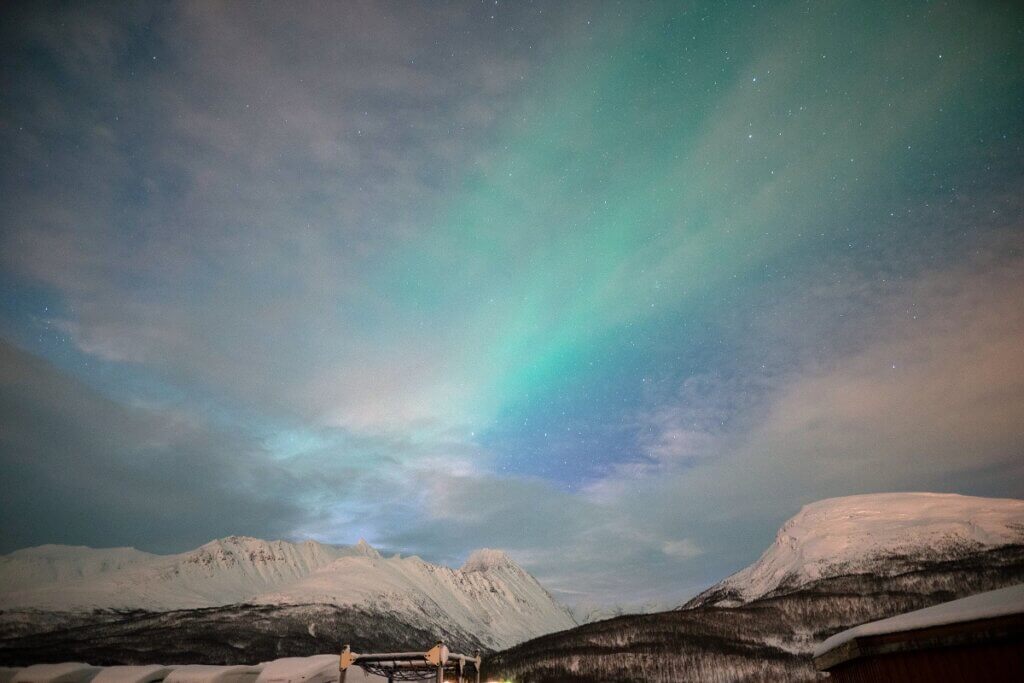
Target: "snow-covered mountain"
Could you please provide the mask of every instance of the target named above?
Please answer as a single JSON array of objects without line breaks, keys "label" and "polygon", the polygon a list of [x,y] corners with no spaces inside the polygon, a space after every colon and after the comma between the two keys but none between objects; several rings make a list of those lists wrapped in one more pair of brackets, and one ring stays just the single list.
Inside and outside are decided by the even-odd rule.
[{"label": "snow-covered mountain", "polygon": [[490,648],[506,647],[529,638],[576,625],[570,613],[556,602],[538,582],[501,551],[480,550],[473,553],[462,568],[454,569],[430,564],[417,557],[383,557],[364,540],[354,546],[330,546],[311,541],[296,544],[235,536],[216,540],[183,554],[165,556],[148,554],[132,549],[96,549],[52,545],[18,551],[0,558],[0,609],[60,612],[85,612],[95,610],[141,610],[161,612],[239,604],[291,606],[322,605],[353,607],[365,612],[385,614],[426,630],[439,629],[471,635]]},{"label": "snow-covered mountain", "polygon": [[588,602],[580,603],[569,607],[576,622],[580,625],[631,614],[647,614],[665,611],[673,608],[675,603],[665,602],[647,601],[649,602],[604,605]]},{"label": "snow-covered mountain", "polygon": [[50,584],[62,584],[112,572],[152,560],[158,556],[131,548],[117,548],[95,549],[83,546],[45,545],[17,551],[0,557],[0,578],[4,592],[29,589]]},{"label": "snow-covered mountain", "polygon": [[782,526],[773,543],[756,562],[705,591],[687,603],[685,607],[713,604],[723,606],[737,605],[765,596],[783,594],[815,581],[837,576],[860,574],[893,575],[930,563],[955,559],[989,549],[1024,544],[1024,501],[931,493],[885,493],[827,499],[805,506]]},{"label": "snow-covered mountain", "polygon": [[639,671],[651,683],[694,680],[725,683],[740,680],[820,681],[810,657],[816,645],[849,628],[1007,586],[1024,585],[1024,501],[935,494],[909,493],[854,496],[821,501],[805,507],[782,527],[776,539],[758,561],[676,609],[652,614],[631,614],[594,622],[529,641],[485,658],[485,671],[490,678],[597,683],[634,679]]}]

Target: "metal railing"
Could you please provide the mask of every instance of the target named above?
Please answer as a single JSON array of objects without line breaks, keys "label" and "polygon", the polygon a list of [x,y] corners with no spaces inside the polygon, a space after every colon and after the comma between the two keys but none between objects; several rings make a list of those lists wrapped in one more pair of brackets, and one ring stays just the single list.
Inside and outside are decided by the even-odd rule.
[{"label": "metal railing", "polygon": [[347,670],[353,666],[358,666],[368,673],[384,677],[391,683],[395,681],[424,681],[433,679],[437,683],[445,683],[445,673],[454,674],[456,683],[465,683],[467,670],[471,665],[474,671],[476,683],[480,683],[480,673],[481,659],[479,650],[472,656],[453,653],[439,640],[434,647],[424,652],[409,652],[361,654],[352,652],[349,645],[345,645],[340,657],[340,683],[345,683]]}]

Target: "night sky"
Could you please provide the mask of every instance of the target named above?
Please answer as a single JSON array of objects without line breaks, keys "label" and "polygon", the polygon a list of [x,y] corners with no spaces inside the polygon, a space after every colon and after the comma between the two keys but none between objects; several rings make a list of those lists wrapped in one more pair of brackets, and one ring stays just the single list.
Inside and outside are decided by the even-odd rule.
[{"label": "night sky", "polygon": [[363,537],[382,549],[458,565],[473,547],[502,547],[568,604],[672,604],[755,559],[800,505],[830,496],[908,489],[1024,498],[1024,9],[1012,2],[491,2],[480,3],[5,3],[0,20],[0,292],[0,553],[48,542],[177,552],[227,534],[351,543]]}]

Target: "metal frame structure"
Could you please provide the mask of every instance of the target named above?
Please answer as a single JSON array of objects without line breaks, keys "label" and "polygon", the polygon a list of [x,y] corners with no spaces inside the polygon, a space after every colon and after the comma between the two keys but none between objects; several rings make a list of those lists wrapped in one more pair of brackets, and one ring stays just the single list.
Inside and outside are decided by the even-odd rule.
[{"label": "metal frame structure", "polygon": [[455,674],[457,683],[465,683],[466,668],[471,665],[475,672],[475,683],[480,683],[481,659],[479,649],[471,656],[461,654],[451,653],[441,640],[434,647],[425,652],[411,652],[360,654],[352,652],[349,645],[345,645],[340,657],[340,683],[345,683],[347,670],[353,666],[360,666],[365,672],[384,677],[391,683],[395,681],[427,681],[432,679],[437,683],[444,683],[446,671]]}]

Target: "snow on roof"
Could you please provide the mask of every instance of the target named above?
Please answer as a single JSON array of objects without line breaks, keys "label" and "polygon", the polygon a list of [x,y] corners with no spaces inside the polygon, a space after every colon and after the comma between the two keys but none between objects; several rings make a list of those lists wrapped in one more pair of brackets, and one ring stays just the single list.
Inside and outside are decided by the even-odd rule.
[{"label": "snow on roof", "polygon": [[833,635],[815,647],[813,656],[818,657],[856,638],[901,632],[943,625],[1024,613],[1024,583],[1007,587],[940,604],[877,621],[866,623]]},{"label": "snow on roof", "polygon": [[275,660],[267,664],[256,680],[260,683],[324,683],[338,680],[340,676],[339,656],[335,655],[316,655],[318,656],[285,658]]},{"label": "snow on roof", "polygon": [[55,664],[38,664],[27,667],[17,672],[13,678],[11,683],[87,683],[100,671],[100,667],[95,667],[88,664],[76,662]]},{"label": "snow on roof", "polygon": [[175,668],[165,679],[165,683],[254,683],[265,666],[261,664],[252,666],[248,665],[222,666],[206,665],[187,665]]},{"label": "snow on roof", "polygon": [[161,665],[142,665],[140,666],[112,666],[103,668],[90,683],[152,683],[164,680],[174,668]]},{"label": "snow on roof", "polygon": [[[329,654],[307,657],[284,658],[257,665],[216,666],[212,665],[187,665],[173,666],[153,665],[96,667],[81,663],[41,664],[23,668],[0,667],[0,683],[155,683],[161,681],[165,683],[338,683],[340,669],[338,655]],[[376,682],[385,680],[356,668],[350,670],[346,683]]]}]

